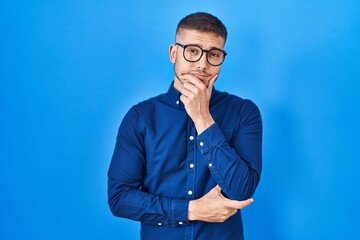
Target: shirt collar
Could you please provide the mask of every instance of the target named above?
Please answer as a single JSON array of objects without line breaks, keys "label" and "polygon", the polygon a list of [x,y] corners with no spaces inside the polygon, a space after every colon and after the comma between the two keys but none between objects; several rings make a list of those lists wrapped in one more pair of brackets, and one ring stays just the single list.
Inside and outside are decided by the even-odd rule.
[{"label": "shirt collar", "polygon": [[172,102],[177,105],[182,101],[180,101],[180,97],[181,93],[174,87],[174,81],[172,81],[168,90],[167,96],[168,95],[171,101]]}]

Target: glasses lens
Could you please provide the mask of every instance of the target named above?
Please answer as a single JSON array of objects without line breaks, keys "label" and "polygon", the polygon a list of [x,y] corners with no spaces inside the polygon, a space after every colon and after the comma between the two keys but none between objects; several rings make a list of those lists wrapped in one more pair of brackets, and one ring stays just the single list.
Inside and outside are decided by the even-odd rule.
[{"label": "glasses lens", "polygon": [[191,62],[193,62],[198,61],[201,57],[202,53],[202,49],[200,47],[191,45],[188,45],[184,50],[184,55],[185,59]]},{"label": "glasses lens", "polygon": [[214,49],[209,51],[207,56],[208,58],[209,63],[213,65],[220,65],[223,61],[225,56],[224,52],[223,52],[219,50]]}]

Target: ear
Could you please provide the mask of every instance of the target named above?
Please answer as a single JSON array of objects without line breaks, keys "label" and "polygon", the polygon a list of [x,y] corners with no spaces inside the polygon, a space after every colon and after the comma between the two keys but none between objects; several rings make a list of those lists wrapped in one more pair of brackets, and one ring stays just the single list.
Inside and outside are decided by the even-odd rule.
[{"label": "ear", "polygon": [[174,63],[175,63],[176,55],[176,48],[175,44],[171,44],[169,48],[169,57],[171,62]]}]

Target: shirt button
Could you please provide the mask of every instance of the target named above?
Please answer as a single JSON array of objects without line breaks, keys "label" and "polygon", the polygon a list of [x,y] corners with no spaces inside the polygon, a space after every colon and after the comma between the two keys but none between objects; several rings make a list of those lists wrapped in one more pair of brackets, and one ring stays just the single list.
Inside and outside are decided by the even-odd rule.
[{"label": "shirt button", "polygon": [[179,222],[179,225],[182,225],[183,223],[184,222]]},{"label": "shirt button", "polygon": [[158,223],[159,226],[163,225],[161,224],[163,223]]},{"label": "shirt button", "polygon": [[179,105],[179,101],[176,101],[176,104]]},{"label": "shirt button", "polygon": [[212,163],[209,163],[208,166],[211,167],[212,167]]},{"label": "shirt button", "polygon": [[205,144],[202,142],[199,143],[201,147],[202,146]]},{"label": "shirt button", "polygon": [[195,137],[191,136],[188,138],[192,141],[194,138]]},{"label": "shirt button", "polygon": [[188,192],[188,195],[192,195],[193,193],[190,189]]},{"label": "shirt button", "polygon": [[189,166],[190,168],[194,168],[194,164],[191,163]]}]

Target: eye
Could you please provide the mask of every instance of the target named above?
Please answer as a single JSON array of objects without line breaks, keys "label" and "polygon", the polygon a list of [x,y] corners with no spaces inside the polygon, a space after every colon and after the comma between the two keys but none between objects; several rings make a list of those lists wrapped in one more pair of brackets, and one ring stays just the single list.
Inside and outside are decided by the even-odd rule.
[{"label": "eye", "polygon": [[210,57],[213,58],[221,58],[223,54],[219,51],[210,51],[209,54]]},{"label": "eye", "polygon": [[220,57],[219,54],[215,53],[211,53],[213,52],[209,53],[211,54],[211,57],[215,58],[219,58]]},{"label": "eye", "polygon": [[200,53],[200,49],[198,47],[192,46],[188,46],[186,49],[187,52],[193,55],[196,55]]}]

